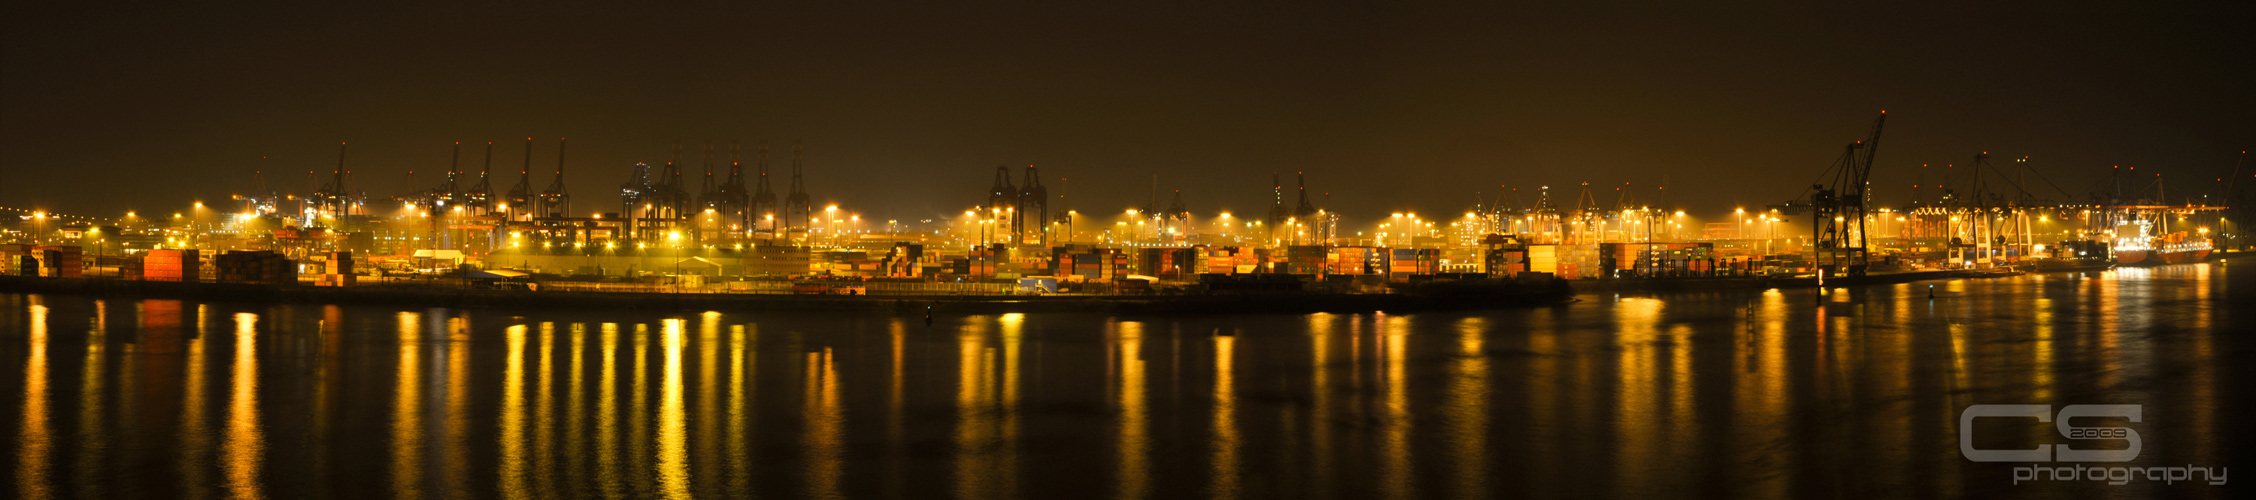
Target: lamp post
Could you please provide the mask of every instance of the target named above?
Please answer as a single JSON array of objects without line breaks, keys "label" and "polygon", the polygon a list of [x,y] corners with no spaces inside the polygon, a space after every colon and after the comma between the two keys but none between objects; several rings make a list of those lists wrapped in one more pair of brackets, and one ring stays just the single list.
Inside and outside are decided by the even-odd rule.
[{"label": "lamp post", "polygon": [[825,207],[825,232],[829,233],[834,243],[836,240],[836,223],[835,214],[838,208],[836,205],[830,205]]},{"label": "lamp post", "polygon": [[604,252],[598,255],[598,267],[597,265],[598,276],[603,276],[607,275],[604,265],[607,256],[615,252],[615,242],[606,242]]},{"label": "lamp post", "polygon": [[103,251],[102,239],[100,237],[100,231],[99,226],[90,226],[87,235],[95,239],[96,252],[95,267],[99,267]]},{"label": "lamp post", "polygon": [[1134,231],[1129,238],[1132,241],[1141,239],[1141,234],[1142,220],[1137,218],[1139,211],[1132,208],[1125,210],[1125,214],[1130,218],[1136,221],[1135,227],[1126,228]]},{"label": "lamp post", "polygon": [[680,292],[680,282],[681,278],[680,271],[681,250],[680,243],[680,233],[678,231],[670,231],[668,235],[669,244],[675,251],[675,256],[673,282],[676,293]]}]

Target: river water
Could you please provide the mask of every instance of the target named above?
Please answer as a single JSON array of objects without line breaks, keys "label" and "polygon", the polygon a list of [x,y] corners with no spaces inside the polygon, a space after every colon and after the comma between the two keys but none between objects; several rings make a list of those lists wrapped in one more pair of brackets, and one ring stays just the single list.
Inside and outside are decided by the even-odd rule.
[{"label": "river water", "polygon": [[[2219,467],[2229,471],[2251,439],[2247,335],[2256,334],[2256,267],[2198,265],[1839,289],[1583,295],[1570,306],[1479,312],[1150,317],[1061,314],[921,317],[566,310],[476,310],[224,303],[0,294],[0,418],[12,457],[7,498],[637,497],[1096,498],[1724,497],[1743,498],[2017,496],[2226,498],[2241,487],[2193,481],[2013,481],[2027,463],[1975,462],[1962,455],[1961,413],[1974,404],[2139,405],[2143,418],[2078,418],[2078,425],[2124,426],[2141,438],[2131,462],[2045,462],[2045,466]],[[2037,418],[1980,418],[1969,433],[1976,449],[2029,449],[2045,443],[2128,450],[2127,440],[2072,440]]]}]

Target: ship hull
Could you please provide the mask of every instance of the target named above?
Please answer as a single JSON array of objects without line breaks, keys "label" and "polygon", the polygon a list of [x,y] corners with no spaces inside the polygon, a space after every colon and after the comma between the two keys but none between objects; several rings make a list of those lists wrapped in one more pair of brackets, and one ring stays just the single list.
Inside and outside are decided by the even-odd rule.
[{"label": "ship hull", "polygon": [[2149,258],[2152,252],[2148,250],[2119,250],[2115,252],[2118,265],[2130,266],[2141,265],[2152,265],[2146,262]]},{"label": "ship hull", "polygon": [[2040,272],[2066,272],[2089,271],[2103,271],[2118,265],[2114,262],[2106,260],[2093,260],[2081,259],[2071,260],[2062,259],[2058,260],[2043,260],[2035,262],[2036,270]]},{"label": "ship hull", "polygon": [[2165,264],[2177,264],[2199,262],[2206,259],[2211,252],[2211,249],[2199,249],[2192,250],[2165,252],[2159,253],[2158,257]]}]

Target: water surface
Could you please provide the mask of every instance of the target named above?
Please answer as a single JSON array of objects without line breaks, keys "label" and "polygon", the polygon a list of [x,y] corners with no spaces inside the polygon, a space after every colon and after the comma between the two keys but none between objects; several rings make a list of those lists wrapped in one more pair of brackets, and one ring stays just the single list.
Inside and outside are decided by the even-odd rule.
[{"label": "water surface", "polygon": [[[255,304],[0,294],[0,416],[14,457],[5,496],[18,498],[621,497],[1108,498],[1715,497],[1748,498],[2025,496],[2225,498],[2232,485],[2012,484],[2011,464],[1973,463],[1960,456],[1959,413],[1971,404],[2143,404],[2143,450],[2132,464],[2230,466],[2249,443],[2247,365],[2248,301],[2256,276],[2214,264],[1845,289],[1601,295],[1558,307],[1461,313],[1152,317],[1067,314],[923,317],[555,310],[473,310]],[[1981,427],[1985,449],[2065,442],[2047,424],[2009,419]]]}]

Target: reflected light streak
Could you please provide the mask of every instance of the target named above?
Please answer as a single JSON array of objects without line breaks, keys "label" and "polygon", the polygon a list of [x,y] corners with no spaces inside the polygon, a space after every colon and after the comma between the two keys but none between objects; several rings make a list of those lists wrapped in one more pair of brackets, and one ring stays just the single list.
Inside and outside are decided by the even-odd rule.
[{"label": "reflected light streak", "polygon": [[398,315],[398,354],[391,447],[393,461],[391,465],[394,495],[400,498],[418,498],[422,497],[421,455],[424,438],[421,419],[420,400],[420,362],[421,314],[401,311]]},{"label": "reflected light streak", "polygon": [[2052,321],[2054,321],[2054,307],[2051,298],[2036,298],[2033,310],[2034,320],[2031,325],[2035,332],[2034,355],[2030,369],[2033,379],[2033,401],[2053,401],[2054,376],[2053,372],[2054,360],[2054,331]]},{"label": "reflected light streak", "polygon": [[956,495],[960,498],[987,498],[996,496],[990,486],[991,474],[994,469],[983,449],[991,439],[991,414],[988,410],[993,400],[992,350],[984,346],[985,318],[974,316],[965,319],[963,331],[958,334],[957,427],[955,437],[955,453],[954,474],[956,481]]},{"label": "reflected light streak", "polygon": [[1651,468],[1652,458],[1659,455],[1661,407],[1657,392],[1659,388],[1656,326],[1661,317],[1662,302],[1654,299],[1626,298],[1613,304],[1618,354],[1616,366],[1619,372],[1612,413],[1619,444],[1613,455],[1616,459],[1614,482],[1625,491],[1637,493],[1652,491],[1652,485],[1643,482],[1659,474]]},{"label": "reflected light streak", "polygon": [[[1526,325],[1525,349],[1534,355],[1528,358],[1522,375],[1527,392],[1525,407],[1521,412],[1531,420],[1530,425],[1536,428],[1554,428],[1562,414],[1559,394],[1561,383],[1558,350],[1558,332],[1553,315],[1534,315]],[[1558,456],[1568,451],[1564,437],[1530,439],[1526,444],[1530,453],[1540,456]],[[1530,465],[1527,475],[1531,477],[1548,477],[1558,474],[1563,465],[1552,461],[1538,461]],[[1540,496],[1545,494],[1560,495],[1558,491],[1533,490],[1533,494]]]},{"label": "reflected light streak", "polygon": [[48,476],[53,445],[50,426],[47,351],[48,333],[47,324],[48,308],[34,301],[30,308],[28,342],[29,354],[25,367],[24,399],[17,451],[18,464],[15,471],[17,494],[26,499],[46,499],[54,496]]},{"label": "reflected light streak", "polygon": [[[2197,306],[2192,323],[2195,333],[2192,342],[2191,353],[2204,360],[2218,359],[2213,343],[2216,332],[2212,324],[2213,318],[2212,273],[2219,271],[2223,261],[2212,264],[2202,264],[2196,270],[2196,279],[2192,289]],[[2187,412],[2191,429],[2219,429],[2216,420],[2217,408],[2215,363],[2198,363],[2190,369],[2188,386],[2193,389],[2187,398],[2195,408]],[[2216,460],[2215,443],[2207,439],[2198,439],[2189,448],[2189,455],[2197,460]]]},{"label": "reflected light streak", "polygon": [[507,353],[504,364],[503,394],[497,442],[500,452],[500,466],[497,471],[502,496],[509,498],[523,498],[528,496],[526,453],[525,445],[524,354],[527,328],[523,325],[510,325],[505,330]]},{"label": "reflected light streak", "polygon": [[1023,341],[1023,325],[1024,315],[1019,313],[1002,314],[998,319],[1003,352],[1003,373],[997,410],[1002,415],[999,431],[998,455],[994,459],[995,468],[998,473],[994,483],[1001,487],[1000,496],[1017,497],[1018,473],[1017,441],[1020,423],[1021,352]]},{"label": "reflected light streak", "polygon": [[1383,488],[1391,498],[1409,498],[1413,496],[1415,482],[1411,462],[1410,436],[1412,421],[1408,413],[1407,361],[1406,342],[1410,327],[1407,316],[1384,316],[1380,320],[1384,366],[1384,409],[1385,441],[1383,445]]},{"label": "reflected light streak", "polygon": [[833,357],[830,349],[826,347],[820,353],[812,352],[807,354],[806,421],[809,428],[803,443],[807,450],[808,461],[805,471],[810,497],[826,499],[842,498],[841,485],[844,471],[843,442],[844,414],[839,395],[840,389]]},{"label": "reflected light streak", "polygon": [[[626,492],[621,472],[619,436],[617,380],[618,323],[602,323],[600,330],[599,348],[601,359],[598,368],[596,427],[597,482],[599,489],[606,497],[617,498],[625,496]],[[579,372],[576,361],[574,371]]]},{"label": "reflected light streak", "polygon": [[906,485],[905,472],[908,450],[905,408],[905,365],[906,321],[895,317],[889,324],[889,335],[891,354],[889,389],[886,422],[888,451],[885,467],[887,480],[883,485],[883,495],[890,497],[904,496]]},{"label": "reflected light streak", "polygon": [[577,473],[587,470],[587,457],[592,454],[588,451],[590,440],[586,431],[588,416],[585,406],[584,374],[585,350],[588,333],[585,323],[575,323],[571,325],[569,361],[567,376],[567,422],[569,437],[567,444],[567,467],[576,473],[568,475],[573,489],[580,491],[593,490],[588,485],[588,476]]},{"label": "reflected light streak", "polygon": [[469,460],[470,429],[469,391],[469,359],[468,318],[458,315],[445,320],[446,364],[442,367],[445,371],[445,409],[442,422],[445,438],[440,444],[444,452],[443,481],[442,491],[456,492],[469,490],[468,473],[473,467]]},{"label": "reflected light streak", "polygon": [[1116,442],[1117,487],[1116,498],[1124,500],[1149,498],[1151,489],[1149,418],[1146,365],[1142,354],[1143,341],[1142,324],[1138,322],[1119,322],[1118,329],[1120,379],[1118,393],[1120,412]]},{"label": "reflected light streak", "polygon": [[102,420],[103,411],[105,348],[107,332],[107,301],[96,300],[96,325],[88,336],[81,385],[79,435],[77,495],[84,498],[99,498],[107,496],[102,489],[106,482],[100,474],[108,441]]},{"label": "reflected light streak", "polygon": [[628,414],[627,423],[628,451],[634,459],[625,461],[625,466],[629,468],[624,477],[635,482],[627,487],[632,491],[641,491],[646,487],[656,487],[650,480],[656,479],[656,472],[651,470],[655,465],[651,448],[652,444],[645,436],[650,436],[648,428],[652,419],[646,416],[649,408],[648,365],[648,351],[652,340],[648,324],[636,324],[631,341],[634,345],[631,386],[629,390],[631,398],[624,411]]},{"label": "reflected light streak", "polygon": [[[1743,356],[1734,356],[1740,361],[1737,409],[1741,407],[1741,417],[1746,423],[1738,428],[1738,442],[1747,444],[1736,450],[1740,460],[1769,464],[1789,463],[1794,457],[1781,455],[1769,447],[1786,440],[1792,417],[1787,414],[1786,319],[1788,309],[1783,294],[1774,288],[1761,294],[1760,305],[1750,310],[1747,321],[1759,324],[1759,329],[1751,333],[1754,337],[1740,346],[1749,351]],[[1784,477],[1750,478],[1749,496],[1786,497],[1790,486]]]},{"label": "reflected light streak", "polygon": [[254,500],[262,497],[258,476],[260,464],[264,454],[264,443],[257,412],[257,381],[258,371],[256,327],[259,316],[249,313],[237,313],[234,318],[236,323],[235,354],[231,385],[227,431],[223,444],[227,487],[231,498],[242,500]]},{"label": "reflected light streak", "polygon": [[1694,445],[1690,434],[1696,432],[1692,426],[1696,421],[1696,387],[1693,383],[1696,376],[1692,364],[1692,343],[1695,333],[1689,325],[1677,325],[1671,328],[1669,335],[1674,341],[1667,348],[1671,354],[1670,385],[1669,396],[1672,413],[1664,422],[1670,426],[1666,435],[1669,439],[1668,448],[1682,450]]},{"label": "reflected light streak", "polygon": [[207,361],[206,352],[209,341],[209,304],[198,304],[194,339],[187,344],[186,366],[188,372],[185,377],[186,388],[182,406],[181,443],[183,449],[180,474],[186,490],[200,492],[212,489],[208,484],[211,468],[211,454],[215,452],[206,420]]},{"label": "reflected light streak", "polygon": [[683,340],[683,321],[679,319],[668,319],[663,322],[662,337],[662,352],[663,356],[660,405],[658,411],[657,448],[659,491],[663,497],[671,499],[690,498],[689,483],[690,483],[682,379],[681,351]]},{"label": "reflected light streak", "polygon": [[752,487],[750,450],[753,437],[750,432],[756,413],[747,410],[748,399],[752,394],[756,339],[750,336],[746,325],[733,325],[731,332],[731,379],[729,399],[728,436],[728,452],[731,457],[728,486],[731,491],[747,491]]},{"label": "reflected light streak", "polygon": [[721,465],[719,432],[720,416],[718,393],[718,358],[720,346],[720,313],[708,311],[702,314],[698,339],[698,351],[700,358],[700,374],[698,380],[698,410],[695,414],[700,417],[696,443],[696,458],[691,461],[693,478],[700,479],[709,487],[717,483],[712,480],[722,476],[708,469]]},{"label": "reflected light streak", "polygon": [[1327,482],[1332,476],[1331,458],[1333,457],[1332,434],[1326,425],[1333,411],[1330,382],[1329,348],[1333,341],[1331,328],[1336,317],[1325,312],[1309,315],[1309,330],[1311,334],[1311,369],[1310,381],[1312,405],[1309,429],[1309,439],[1312,444],[1311,457],[1312,470],[1311,479],[1317,482],[1308,485],[1313,497],[1330,498],[1331,484]]},{"label": "reflected light streak", "polygon": [[[335,418],[339,412],[337,408],[341,402],[339,395],[345,392],[344,386],[347,378],[343,372],[344,358],[344,331],[345,325],[343,308],[336,305],[324,305],[322,309],[322,318],[318,327],[321,352],[320,365],[315,375],[314,405],[310,414],[311,434],[319,436],[331,435]],[[316,456],[307,462],[310,468],[320,474],[327,475],[333,470],[330,461],[333,445],[326,441],[318,441],[310,446]]]},{"label": "reflected light streak", "polygon": [[1489,387],[1489,365],[1484,350],[1484,336],[1489,326],[1484,318],[1468,317],[1458,323],[1458,354],[1451,367],[1452,374],[1445,417],[1454,446],[1451,464],[1455,470],[1455,495],[1461,498],[1483,497],[1488,490],[1486,483],[1487,458],[1486,454]]},{"label": "reflected light streak", "polygon": [[1215,336],[1215,383],[1212,394],[1214,398],[1212,456],[1212,482],[1208,497],[1223,500],[1238,498],[1240,492],[1240,438],[1236,420],[1236,404],[1234,382],[1234,345],[1237,339],[1233,336]]},{"label": "reflected light streak", "polygon": [[[554,456],[555,426],[553,394],[553,352],[555,325],[551,322],[543,322],[540,326],[536,382],[535,422],[533,454],[535,461],[533,468],[543,474],[551,474],[555,472]],[[544,481],[534,485],[536,495],[544,498],[557,496],[555,481]],[[579,440],[581,436],[574,435],[574,439]]]}]

